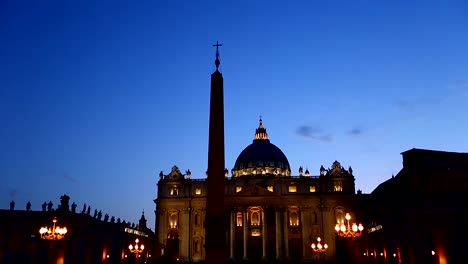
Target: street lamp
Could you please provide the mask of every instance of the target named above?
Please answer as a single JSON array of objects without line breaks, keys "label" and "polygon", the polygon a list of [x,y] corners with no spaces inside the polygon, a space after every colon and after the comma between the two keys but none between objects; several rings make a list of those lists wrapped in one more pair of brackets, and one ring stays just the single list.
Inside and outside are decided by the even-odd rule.
[{"label": "street lamp", "polygon": [[321,242],[321,238],[319,237],[317,237],[317,244],[313,243],[311,245],[312,250],[317,253],[324,253],[328,248],[328,246],[325,242],[322,246]]},{"label": "street lamp", "polygon": [[347,222],[347,226],[345,226],[343,222],[341,225],[338,222],[335,226],[335,229],[337,233],[338,236],[350,238],[348,237],[358,237],[361,235],[364,228],[362,224],[356,225],[358,224],[354,223],[350,226],[349,219],[350,221],[351,217],[349,213],[346,213],[345,218]]},{"label": "street lamp", "polygon": [[61,228],[63,227],[56,226],[57,219],[54,216],[53,222],[53,226],[52,228],[45,226],[46,227],[41,227],[39,231],[40,234],[42,239],[53,240],[59,240],[63,238],[67,232],[67,228],[65,227]]},{"label": "street lamp", "polygon": [[139,245],[139,243],[138,245],[139,241],[138,237],[135,241],[135,245],[130,244],[128,247],[131,253],[135,253],[137,258],[138,258],[140,253],[142,253],[145,247],[144,248],[144,244]]}]

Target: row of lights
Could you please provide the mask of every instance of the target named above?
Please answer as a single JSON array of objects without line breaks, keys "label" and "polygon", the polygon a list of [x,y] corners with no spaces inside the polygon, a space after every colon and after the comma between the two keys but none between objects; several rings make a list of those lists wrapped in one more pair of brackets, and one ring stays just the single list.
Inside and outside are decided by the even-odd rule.
[{"label": "row of lights", "polygon": [[[41,227],[39,230],[42,239],[51,240],[62,240],[68,231],[66,227],[61,228],[63,227],[56,226],[57,220],[55,216],[52,222],[53,222],[53,226],[52,228],[45,226]],[[139,245],[139,241],[138,237],[135,241],[135,245],[131,244],[128,247],[131,253],[135,253],[137,258],[142,256],[140,255],[143,251],[145,247],[144,244]],[[106,258],[110,258],[109,254],[108,256],[107,254]],[[127,257],[127,255],[124,256]],[[151,255],[148,256],[151,257]]]},{"label": "row of lights", "polygon": [[[435,255],[435,251],[433,249],[431,252],[432,257],[433,256]],[[392,256],[395,257],[398,255],[395,253],[393,253]],[[374,253],[372,252],[371,251],[370,256],[374,256]],[[367,256],[367,253],[365,252],[362,254],[365,256]],[[384,256],[384,252],[383,254],[381,251],[380,256]]]}]

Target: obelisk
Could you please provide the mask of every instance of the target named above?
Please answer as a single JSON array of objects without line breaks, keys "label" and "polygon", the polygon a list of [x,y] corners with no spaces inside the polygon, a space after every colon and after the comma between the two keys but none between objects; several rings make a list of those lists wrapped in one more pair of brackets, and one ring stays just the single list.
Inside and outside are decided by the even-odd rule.
[{"label": "obelisk", "polygon": [[205,224],[206,238],[205,244],[206,258],[206,264],[225,264],[227,259],[226,236],[226,223],[224,203],[225,189],[225,163],[224,140],[224,110],[223,79],[222,75],[218,70],[220,62],[219,57],[219,47],[223,46],[217,42],[214,46],[216,47],[216,57],[215,62],[216,68],[215,72],[211,75],[210,115],[209,122],[209,135],[208,158],[206,210]]}]

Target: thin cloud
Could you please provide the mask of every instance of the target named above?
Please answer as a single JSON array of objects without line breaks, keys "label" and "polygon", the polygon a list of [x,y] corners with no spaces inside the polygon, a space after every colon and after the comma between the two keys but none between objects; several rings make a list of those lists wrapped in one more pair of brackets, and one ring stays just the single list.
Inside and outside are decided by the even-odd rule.
[{"label": "thin cloud", "polygon": [[333,135],[330,133],[324,133],[322,129],[318,127],[306,126],[301,126],[296,129],[296,134],[297,134],[302,137],[306,138],[320,141],[325,142],[329,142],[333,141]]},{"label": "thin cloud", "polygon": [[76,179],[72,177],[65,173],[63,176],[63,178],[73,183],[78,183],[80,182]]},{"label": "thin cloud", "polygon": [[60,171],[56,169],[49,169],[49,175],[54,176],[52,177],[57,177],[62,178],[70,182],[75,183],[79,183],[79,181],[75,178],[71,176],[66,172],[64,171]]},{"label": "thin cloud", "polygon": [[363,130],[362,129],[358,127],[355,127],[353,128],[347,132],[348,135],[353,136],[359,136],[363,134]]}]

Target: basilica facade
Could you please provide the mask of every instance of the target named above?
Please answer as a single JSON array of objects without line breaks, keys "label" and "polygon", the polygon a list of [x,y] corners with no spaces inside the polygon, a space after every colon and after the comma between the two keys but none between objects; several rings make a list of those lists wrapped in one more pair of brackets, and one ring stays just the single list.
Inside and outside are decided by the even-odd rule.
[{"label": "basilica facade", "polygon": [[[317,166],[316,175],[299,167],[296,175],[292,175],[288,160],[280,148],[271,143],[261,119],[254,135],[253,142],[240,153],[231,171],[225,170],[225,210],[226,224],[225,229],[218,231],[225,233],[228,258],[236,261],[245,260],[286,260],[312,262],[317,260],[336,261],[340,252],[339,240],[336,236],[335,225],[345,223],[345,213],[350,213],[352,218],[356,219],[357,202],[362,194],[355,192],[355,180],[352,167],[345,168],[337,161],[331,161],[329,166]],[[160,173],[158,183],[156,203],[156,238],[163,247],[164,254],[181,261],[197,262],[205,259],[205,249],[206,179],[192,179],[190,169],[182,173],[177,166],[173,166],[169,174]],[[328,248],[325,253],[316,253],[311,250],[311,244],[316,242],[320,236],[322,244],[327,244]]]}]

